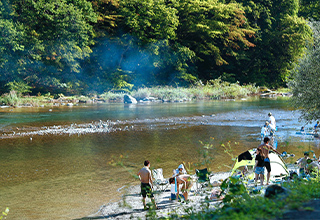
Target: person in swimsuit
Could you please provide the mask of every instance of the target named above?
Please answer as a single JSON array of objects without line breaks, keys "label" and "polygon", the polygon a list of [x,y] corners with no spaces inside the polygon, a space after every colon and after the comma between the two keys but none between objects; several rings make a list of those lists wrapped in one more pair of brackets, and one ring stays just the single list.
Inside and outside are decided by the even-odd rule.
[{"label": "person in swimsuit", "polygon": [[255,186],[257,183],[257,181],[260,175],[260,184],[262,187],[264,180],[264,162],[265,156],[263,154],[261,149],[259,147],[257,150],[257,154],[255,160],[256,162],[254,167],[255,177]]},{"label": "person in swimsuit", "polygon": [[264,164],[267,170],[267,178],[266,185],[270,184],[269,183],[270,176],[271,172],[271,168],[269,156],[269,151],[271,150],[275,152],[280,155],[282,154],[276,150],[270,145],[269,146],[270,139],[267,137],[265,137],[262,144],[261,144],[257,147],[257,151],[259,149],[261,149],[262,153],[265,157],[264,162]]},{"label": "person in swimsuit", "polygon": [[141,192],[143,199],[142,198],[144,209],[147,209],[146,202],[146,198],[147,196],[152,199],[151,200],[155,208],[158,209],[158,208],[155,201],[154,196],[152,192],[152,183],[153,185],[150,168],[150,163],[148,160],[144,161],[144,166],[138,173],[139,178],[141,182]]},{"label": "person in swimsuit", "polygon": [[181,185],[181,191],[183,196],[186,201],[188,201],[188,192],[192,186],[191,179],[190,180],[190,175],[186,174],[182,174],[175,177],[171,177],[169,180],[169,182],[176,183],[176,198],[179,198],[180,188]]}]

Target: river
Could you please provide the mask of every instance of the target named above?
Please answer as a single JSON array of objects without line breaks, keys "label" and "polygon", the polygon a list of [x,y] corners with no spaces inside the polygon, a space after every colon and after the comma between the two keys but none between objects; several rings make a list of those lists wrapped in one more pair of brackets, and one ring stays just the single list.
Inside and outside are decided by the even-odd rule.
[{"label": "river", "polygon": [[[295,135],[304,123],[298,121],[299,112],[291,108],[289,99],[261,99],[257,97],[243,100],[205,101],[178,103],[140,103],[133,105],[114,103],[83,105],[69,107],[1,109],[0,116],[0,196],[1,200],[0,209],[10,208],[9,219],[74,219],[84,217],[97,212],[102,205],[119,200],[123,187],[127,184],[138,184],[139,182],[134,176],[143,165],[143,160],[150,159],[152,168],[164,168],[164,177],[169,177],[173,169],[183,162],[193,173],[195,168],[204,167],[199,163],[205,159],[201,156],[204,144],[210,144],[210,169],[214,172],[229,171],[232,164],[232,157],[250,148],[255,147],[260,143],[260,128],[268,118],[268,112],[272,112],[276,119],[278,128],[277,134],[278,150],[296,154],[289,162],[293,162],[307,150],[312,150],[319,156],[319,140],[309,136]],[[229,154],[224,153],[225,148],[231,150]]]}]

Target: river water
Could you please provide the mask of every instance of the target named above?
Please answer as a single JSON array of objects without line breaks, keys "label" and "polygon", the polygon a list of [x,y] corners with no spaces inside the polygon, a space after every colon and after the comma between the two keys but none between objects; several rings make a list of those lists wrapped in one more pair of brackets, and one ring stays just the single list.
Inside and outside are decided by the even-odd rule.
[{"label": "river water", "polygon": [[[126,184],[138,184],[139,182],[134,176],[142,166],[145,159],[151,160],[151,168],[164,168],[164,177],[169,177],[174,168],[183,162],[193,173],[195,168],[207,166],[214,172],[229,171],[232,164],[232,158],[245,150],[260,145],[260,129],[267,119],[268,112],[272,112],[277,121],[278,130],[277,134],[278,150],[296,154],[294,158],[288,159],[289,164],[294,161],[307,150],[312,150],[319,156],[319,140],[309,136],[295,135],[301,126],[313,127],[298,121],[299,112],[292,109],[288,99],[267,99],[252,98],[245,100],[206,101],[182,103],[140,103],[133,105],[118,103],[83,105],[70,107],[2,109],[0,113],[0,196],[1,200],[0,209],[10,208],[9,219],[74,219],[84,217],[97,212],[102,205],[119,200]],[[203,156],[206,144],[212,146],[207,157]],[[209,163],[200,164],[205,161]]]}]

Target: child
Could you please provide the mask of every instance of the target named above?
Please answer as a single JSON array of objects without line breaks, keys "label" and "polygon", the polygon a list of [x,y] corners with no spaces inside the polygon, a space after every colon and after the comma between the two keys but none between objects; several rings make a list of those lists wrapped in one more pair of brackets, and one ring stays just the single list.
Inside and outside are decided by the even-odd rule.
[{"label": "child", "polygon": [[[177,189],[178,185],[177,187],[176,177],[171,177],[170,179],[169,177],[169,182],[171,185],[171,193],[170,200],[173,201],[177,199]],[[184,199],[184,196],[179,194],[179,201],[182,199],[180,198]]]},{"label": "child", "polygon": [[261,131],[261,141],[263,141],[264,137],[268,136],[267,135],[269,124],[268,120],[267,122],[266,120],[265,125],[262,126]]},{"label": "child", "polygon": [[257,154],[255,160],[256,162],[254,167],[255,177],[255,185],[257,185],[257,181],[259,176],[260,176],[260,184],[262,187],[264,180],[264,162],[265,156],[263,154],[261,149],[259,147],[257,150]]}]

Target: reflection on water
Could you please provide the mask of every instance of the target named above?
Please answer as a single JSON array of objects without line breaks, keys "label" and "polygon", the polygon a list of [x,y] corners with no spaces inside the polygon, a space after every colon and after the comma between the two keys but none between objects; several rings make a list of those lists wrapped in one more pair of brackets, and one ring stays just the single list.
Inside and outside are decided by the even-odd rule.
[{"label": "reflection on water", "polygon": [[[2,210],[6,206],[10,207],[10,218],[15,219],[70,219],[83,217],[98,211],[100,206],[111,201],[116,201],[121,193],[116,190],[127,183],[138,184],[138,180],[133,177],[142,166],[144,160],[149,159],[153,168],[164,168],[164,177],[169,177],[173,169],[183,162],[187,164],[197,162],[202,159],[198,151],[202,148],[200,141],[213,143],[211,170],[215,172],[229,170],[228,166],[232,165],[231,157],[224,153],[221,143],[228,143],[232,146],[234,155],[256,146],[260,143],[260,128],[267,119],[267,114],[270,110],[276,117],[278,128],[279,151],[286,151],[297,155],[295,159],[305,150],[312,149],[319,156],[319,141],[314,139],[301,141],[301,137],[294,133],[302,126],[298,121],[298,113],[289,108],[287,101],[279,100],[253,100],[245,101],[182,103],[164,103],[131,105],[115,104],[95,105],[87,107],[65,108],[55,109],[51,112],[41,108],[33,110],[16,109],[12,112],[3,112],[0,116],[3,132],[20,131],[30,127],[40,129],[44,126],[62,125],[70,127],[73,123],[85,123],[89,124],[101,120],[114,122],[114,127],[121,128],[112,132],[102,132],[83,135],[35,135],[16,138],[2,139],[0,145],[0,193],[2,204]],[[125,167],[110,165],[111,161],[122,162]],[[123,129],[126,125],[131,129]]]}]

